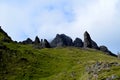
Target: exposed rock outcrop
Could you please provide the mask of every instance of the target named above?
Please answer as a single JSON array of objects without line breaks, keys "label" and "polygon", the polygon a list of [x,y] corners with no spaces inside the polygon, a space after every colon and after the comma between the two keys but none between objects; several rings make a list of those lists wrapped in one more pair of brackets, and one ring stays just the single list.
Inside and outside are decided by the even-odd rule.
[{"label": "exposed rock outcrop", "polygon": [[84,34],[84,48],[92,48],[92,42],[90,41],[92,41],[90,36],[88,32],[86,31]]},{"label": "exposed rock outcrop", "polygon": [[43,39],[41,39],[41,48],[51,48],[50,44],[49,43],[45,38],[43,42]]},{"label": "exposed rock outcrop", "polygon": [[60,36],[58,33],[51,43],[51,47],[59,47],[68,46],[72,46],[73,44],[72,39],[64,34],[60,34]]},{"label": "exposed rock outcrop", "polygon": [[91,48],[98,49],[98,46],[96,42],[92,40],[88,32],[86,31],[84,34],[84,48]]},{"label": "exposed rock outcrop", "polygon": [[40,44],[40,41],[38,36],[36,36],[35,39],[34,44],[36,45]]},{"label": "exposed rock outcrop", "polygon": [[[86,31],[84,34],[84,42],[81,42],[83,41],[79,38],[76,38],[73,43],[72,39],[68,36],[67,36],[64,34],[57,34],[55,38],[53,39],[51,43],[49,43],[45,38],[43,41],[43,38],[40,42],[40,38],[39,40],[38,36],[36,36],[35,41],[33,41],[29,38],[28,38],[22,42],[18,42],[24,44],[33,44],[34,48],[39,48],[37,49],[44,48],[59,47],[64,47],[68,46],[69,48],[69,46],[80,47],[89,48],[93,48],[104,52],[109,55],[113,56],[117,56],[111,52],[106,46],[102,46],[98,47],[97,43],[91,39],[91,38],[88,32]],[[7,33],[1,28],[1,25],[0,28],[0,41],[1,43],[4,42],[10,42],[19,43],[16,41],[12,41],[11,37],[9,37]],[[0,49],[6,49],[6,46],[5,46],[1,44],[0,43]]]},{"label": "exposed rock outcrop", "polygon": [[20,43],[25,44],[32,44],[34,42],[29,38],[28,38],[22,42]]},{"label": "exposed rock outcrop", "polygon": [[100,46],[99,49],[101,51],[106,52],[106,54],[117,57],[117,55],[113,54],[107,47],[103,45],[104,46]]},{"label": "exposed rock outcrop", "polygon": [[38,48],[37,49],[41,48],[40,43],[39,37],[37,35],[35,38],[34,44],[34,48]]},{"label": "exposed rock outcrop", "polygon": [[76,38],[73,43],[73,46],[76,47],[83,47],[83,43],[81,39],[80,38]]},{"label": "exposed rock outcrop", "polygon": [[109,51],[107,47],[105,46],[100,46],[99,49],[104,52],[108,52]]},{"label": "exposed rock outcrop", "polygon": [[37,48],[51,48],[51,47],[49,43],[46,39],[43,40],[42,38],[40,42],[40,40],[37,35],[34,42],[34,47]]},{"label": "exposed rock outcrop", "polygon": [[96,42],[92,40],[91,42],[92,44],[92,48],[96,49],[100,49],[99,48]]}]

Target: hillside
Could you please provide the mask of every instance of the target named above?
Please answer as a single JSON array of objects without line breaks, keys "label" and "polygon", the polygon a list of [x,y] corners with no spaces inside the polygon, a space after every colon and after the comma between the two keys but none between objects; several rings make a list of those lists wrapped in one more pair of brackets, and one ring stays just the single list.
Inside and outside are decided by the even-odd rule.
[{"label": "hillside", "polygon": [[[7,46],[6,50],[1,49],[0,51],[2,59],[1,58],[2,63],[1,72],[0,76],[1,80],[87,80],[88,75],[89,76],[86,70],[86,67],[90,66],[96,63],[96,62],[109,63],[115,63],[119,64],[119,60],[117,58],[110,56],[104,54],[103,52],[92,49],[82,49],[69,47],[67,48],[57,48],[47,49],[47,48],[39,50],[40,49],[33,49],[31,45],[20,45],[13,43],[4,43],[5,46]],[[98,76],[99,80],[101,80],[113,75],[115,75],[118,77],[120,77],[120,66],[111,66],[110,69],[100,70],[102,71],[98,72]]]},{"label": "hillside", "polygon": [[5,40],[4,42],[3,38],[0,39],[0,80],[98,80],[111,80],[110,77],[113,80],[120,80],[120,60],[113,56],[107,55],[106,53],[99,50],[94,49],[90,48],[83,48],[71,47],[60,47],[50,48],[46,48],[38,49],[40,48],[35,48],[33,44],[22,44],[14,42],[6,34],[0,33],[3,35],[0,35],[1,37],[6,37],[7,41]]}]

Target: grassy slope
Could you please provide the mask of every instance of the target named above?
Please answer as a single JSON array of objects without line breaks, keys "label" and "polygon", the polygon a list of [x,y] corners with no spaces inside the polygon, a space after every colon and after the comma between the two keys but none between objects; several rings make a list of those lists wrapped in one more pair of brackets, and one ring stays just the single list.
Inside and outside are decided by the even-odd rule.
[{"label": "grassy slope", "polygon": [[[42,49],[34,49],[33,50],[32,45],[22,45],[14,43],[4,43],[8,48],[8,50],[0,50],[2,55],[2,64],[5,65],[1,67],[1,69],[0,80],[5,80],[3,79],[12,80],[87,80],[88,75],[85,71],[86,66],[87,66],[91,65],[97,61],[102,62],[119,62],[119,60],[117,58],[106,55],[102,52],[96,50],[88,49],[81,49],[69,47],[67,48],[60,48]],[[112,67],[112,68],[108,73],[107,69],[106,71],[101,71],[99,75],[99,80],[100,80],[105,77],[107,77],[114,74],[118,76],[120,76],[120,67]]]}]

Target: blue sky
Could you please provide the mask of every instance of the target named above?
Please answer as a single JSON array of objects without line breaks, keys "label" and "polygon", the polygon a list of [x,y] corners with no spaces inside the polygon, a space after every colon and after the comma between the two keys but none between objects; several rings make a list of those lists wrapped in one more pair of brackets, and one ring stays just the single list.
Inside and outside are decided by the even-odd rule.
[{"label": "blue sky", "polygon": [[0,24],[5,31],[11,36],[13,40],[21,41],[27,39],[25,38],[29,37],[34,40],[35,36],[39,36],[41,38],[47,38],[48,40],[52,40],[58,32],[59,34],[63,33],[73,38],[74,39],[79,36],[83,41],[83,34],[86,30],[87,31],[91,34],[92,39],[98,43],[98,45],[105,45],[112,51],[116,53],[120,50],[120,40],[119,36],[120,32],[120,6],[120,1],[118,0],[0,0]]}]

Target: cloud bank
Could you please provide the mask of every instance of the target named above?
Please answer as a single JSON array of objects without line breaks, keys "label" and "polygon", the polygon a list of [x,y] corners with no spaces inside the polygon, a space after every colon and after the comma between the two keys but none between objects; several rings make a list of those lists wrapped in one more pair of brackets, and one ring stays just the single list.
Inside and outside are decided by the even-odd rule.
[{"label": "cloud bank", "polygon": [[120,33],[120,26],[119,20],[120,12],[120,8],[119,4],[120,4],[119,0],[43,0],[45,1],[41,0],[10,0],[12,1],[5,0],[1,0],[0,3],[0,24],[5,31],[11,36],[12,36],[13,40],[15,40],[20,41],[25,39],[28,37],[32,38],[34,41],[34,37],[38,35],[41,38],[46,38],[49,40],[50,40],[55,37],[56,34],[59,33],[64,33],[68,35],[74,39],[75,37],[79,37],[83,39],[83,32],[87,30],[91,35],[93,39],[93,40],[97,41],[98,44],[104,44],[108,46],[109,48],[115,52],[115,51],[120,50],[119,45],[120,47],[120,38],[118,37]]}]

